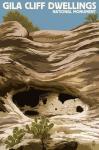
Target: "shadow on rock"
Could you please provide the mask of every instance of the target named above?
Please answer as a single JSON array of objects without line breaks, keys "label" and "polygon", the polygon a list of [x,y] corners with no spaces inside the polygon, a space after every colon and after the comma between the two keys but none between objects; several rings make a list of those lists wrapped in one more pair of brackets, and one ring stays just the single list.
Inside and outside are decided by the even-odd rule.
[{"label": "shadow on rock", "polygon": [[[78,144],[77,142],[67,142],[69,143],[64,143],[58,144],[53,148],[49,147],[51,148],[48,148],[42,149],[42,145],[36,143],[32,143],[26,146],[22,146],[16,149],[17,150],[77,150]],[[9,150],[13,150],[15,149],[11,149]]]}]

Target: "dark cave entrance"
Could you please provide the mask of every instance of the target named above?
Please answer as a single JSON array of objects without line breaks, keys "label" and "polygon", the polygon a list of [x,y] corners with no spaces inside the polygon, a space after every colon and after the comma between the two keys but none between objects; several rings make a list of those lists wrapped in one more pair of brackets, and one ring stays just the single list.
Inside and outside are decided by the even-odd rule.
[{"label": "dark cave entrance", "polygon": [[79,112],[80,113],[84,111],[84,110],[81,106],[77,106],[76,108],[76,112]]},{"label": "dark cave entrance", "polygon": [[[71,94],[60,93],[58,97],[59,97],[59,99],[63,105],[64,103],[64,102],[68,100],[73,100],[71,99],[75,100],[77,97],[78,99],[78,97],[70,95]],[[81,107],[83,106],[77,106],[76,108],[76,112],[80,113],[84,111],[85,110]],[[57,110],[57,108],[54,109]]]},{"label": "dark cave entrance", "polygon": [[[38,89],[30,88],[29,90],[16,93],[13,97],[12,99],[14,103],[18,106],[23,113],[28,116],[34,116],[39,114],[38,112],[33,110],[33,106],[34,107],[38,105],[41,98],[42,96],[43,98],[45,94],[46,95],[49,91],[40,90]],[[29,109],[26,109],[26,105],[27,107]],[[30,106],[30,110],[29,108]]]},{"label": "dark cave entrance", "polygon": [[65,101],[77,98],[76,96],[73,96],[69,94],[62,93],[60,94],[59,95],[59,99],[62,103],[63,105]]},{"label": "dark cave entrance", "polygon": [[[51,91],[42,90],[38,89],[30,88],[29,90],[25,91],[19,92],[12,96],[14,97],[12,99],[13,101],[24,114],[31,117],[34,116],[39,115],[39,112],[35,109],[34,108],[38,105],[40,100],[42,100],[43,104],[46,105],[47,101],[47,97],[50,92],[51,94]],[[75,102],[75,98],[76,98],[78,97],[70,95],[69,94],[61,93],[58,96],[59,101],[61,101],[61,102],[64,106],[64,102],[68,100],[74,100]],[[79,113],[83,112],[83,108],[81,106],[77,106],[76,111],[76,112],[80,112]],[[59,109],[55,107],[56,112]]]}]

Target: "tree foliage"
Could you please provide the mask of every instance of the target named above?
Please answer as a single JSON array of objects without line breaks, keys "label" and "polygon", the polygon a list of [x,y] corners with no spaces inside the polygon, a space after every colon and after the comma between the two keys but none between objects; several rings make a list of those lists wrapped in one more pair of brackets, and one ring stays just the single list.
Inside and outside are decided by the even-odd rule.
[{"label": "tree foliage", "polygon": [[3,20],[4,22],[9,21],[17,21],[21,24],[26,28],[28,32],[30,32],[35,31],[40,29],[36,26],[34,25],[33,25],[31,21],[25,16],[19,12],[17,11],[11,11],[7,12],[7,13],[4,17],[3,15]]},{"label": "tree foliage", "polygon": [[12,148],[18,144],[21,143],[22,140],[26,133],[33,135],[33,138],[37,138],[41,140],[42,146],[42,150],[46,150],[46,146],[45,145],[47,140],[49,139],[50,135],[49,131],[50,131],[52,127],[53,129],[54,124],[49,122],[50,121],[46,118],[42,117],[38,118],[35,118],[33,122],[32,121],[31,125],[26,125],[26,128],[22,129],[21,129],[17,127],[14,128],[13,131],[12,135],[9,135],[5,141],[6,147],[7,148]]},{"label": "tree foliage", "polygon": [[91,14],[87,15],[85,19],[87,23],[90,23],[97,22],[98,16],[96,13],[95,14]]},{"label": "tree foliage", "polygon": [[49,131],[50,131],[52,127],[53,129],[54,124],[49,122],[49,120],[47,118],[43,117],[41,117],[39,121],[36,117],[35,119],[32,123],[31,126],[27,125],[26,126],[27,132],[33,135],[34,138],[37,138],[41,140],[42,146],[42,150],[46,150],[46,146],[44,145],[46,145],[46,141],[49,139],[50,135]]},{"label": "tree foliage", "polygon": [[25,134],[25,133],[24,129],[20,129],[17,127],[16,126],[13,130],[13,134],[8,136],[8,137],[5,142],[6,146],[6,148],[12,148],[16,145],[20,143]]}]

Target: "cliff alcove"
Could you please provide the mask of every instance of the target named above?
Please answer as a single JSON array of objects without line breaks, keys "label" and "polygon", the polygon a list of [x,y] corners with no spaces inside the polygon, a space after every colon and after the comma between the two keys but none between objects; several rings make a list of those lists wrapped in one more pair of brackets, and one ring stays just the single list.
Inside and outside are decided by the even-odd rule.
[{"label": "cliff alcove", "polygon": [[[88,144],[91,148],[93,140],[97,147],[99,144],[99,45],[99,32],[98,34],[99,26],[99,22],[87,24],[82,25],[76,28],[69,31],[53,31],[43,30],[30,33],[23,27],[19,23],[14,21],[9,21],[11,22],[6,22],[0,25],[0,95],[3,102],[0,102],[0,109],[2,112],[2,114],[0,110],[0,140],[1,140],[7,137],[15,126],[24,126],[32,120],[29,116],[40,115],[47,116],[50,121],[54,123],[54,127],[51,132],[51,138],[49,142],[48,149],[55,150],[57,144],[61,145],[62,141],[65,139],[76,139],[80,143]],[[5,149],[5,145],[0,142],[0,149]],[[28,106],[32,106],[31,111],[27,109],[24,112],[24,107],[28,109]],[[23,90],[29,87],[34,87],[27,90]]]},{"label": "cliff alcove", "polygon": [[[59,93],[54,93],[50,91],[46,91],[38,89],[30,88],[28,90],[19,92],[13,95],[12,100],[17,107],[26,115],[31,117],[42,114],[41,110],[39,110],[41,107],[42,106],[42,110],[44,109],[48,109],[48,107],[50,108],[51,106],[49,105],[53,105],[52,110],[52,114],[53,112],[53,108],[57,113],[58,114],[60,108],[63,109],[65,109],[65,112],[63,113],[70,113],[67,111],[69,111],[66,107],[66,101],[71,101],[71,104],[73,100],[75,104],[75,101],[77,100],[74,100],[78,98],[69,94]],[[74,106],[76,110],[78,110],[77,112],[81,112],[83,111],[79,111],[79,108],[78,109]],[[76,113],[74,112],[76,111],[72,112],[72,113]],[[42,102],[42,105],[39,105],[41,104]],[[49,116],[49,111],[48,114]]]},{"label": "cliff alcove", "polygon": [[45,101],[44,98],[45,96],[49,91],[40,90],[40,89],[29,88],[29,90],[24,91],[16,93],[17,94],[13,95],[12,99],[16,106],[26,115],[30,116],[30,117],[32,116],[39,115],[38,111],[33,110],[33,108],[37,106],[39,103],[42,97],[43,102]]}]

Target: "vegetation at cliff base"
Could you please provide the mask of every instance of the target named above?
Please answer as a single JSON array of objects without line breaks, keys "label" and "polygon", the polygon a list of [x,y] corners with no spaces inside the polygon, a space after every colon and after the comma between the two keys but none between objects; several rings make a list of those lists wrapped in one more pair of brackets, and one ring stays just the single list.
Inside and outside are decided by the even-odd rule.
[{"label": "vegetation at cliff base", "polygon": [[26,28],[28,32],[36,31],[40,29],[36,26],[34,25],[33,24],[28,18],[29,17],[24,16],[24,15],[17,11],[8,11],[6,15],[4,17],[3,15],[3,20],[4,22],[9,21],[18,21],[22,26]]},{"label": "vegetation at cliff base", "polygon": [[27,132],[33,135],[34,138],[37,138],[41,140],[42,146],[42,150],[46,150],[46,141],[49,139],[50,135],[49,131],[50,131],[52,127],[53,129],[54,124],[49,122],[49,120],[47,118],[43,117],[41,117],[39,121],[36,117],[35,119],[32,123],[30,127],[28,126],[30,125],[26,125]]},{"label": "vegetation at cliff base", "polygon": [[24,129],[20,129],[17,127],[16,126],[13,130],[13,131],[12,135],[9,135],[5,142],[6,146],[6,148],[13,148],[13,147],[21,142],[23,137],[24,137],[25,133]]},{"label": "vegetation at cliff base", "polygon": [[27,126],[23,129],[19,129],[21,128],[15,127],[13,130],[12,135],[9,135],[5,141],[6,147],[7,148],[15,148],[13,147],[22,142],[22,140],[26,133],[31,134],[33,137],[34,138],[40,139],[41,140],[42,150],[46,150],[46,143],[47,141],[50,137],[50,133],[49,133],[51,129],[52,127],[53,129],[54,124],[49,122],[50,121],[46,118],[42,117],[38,118],[35,118],[33,122],[32,121],[31,125],[25,125]]}]

